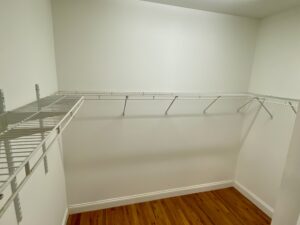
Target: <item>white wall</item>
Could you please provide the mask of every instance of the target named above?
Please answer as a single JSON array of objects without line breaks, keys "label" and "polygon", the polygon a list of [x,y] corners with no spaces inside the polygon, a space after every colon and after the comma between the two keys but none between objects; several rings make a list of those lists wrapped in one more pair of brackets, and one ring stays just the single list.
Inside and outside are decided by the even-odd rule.
[{"label": "white wall", "polygon": [[66,216],[67,204],[64,171],[59,142],[58,140],[49,148],[48,158],[49,172],[45,175],[43,164],[40,164],[37,170],[36,170],[22,189],[19,195],[20,197],[21,208],[23,217],[22,221],[18,224],[16,218],[13,203],[0,220],[0,225],[65,225],[62,223]]},{"label": "white wall", "polygon": [[86,1],[54,0],[53,5],[57,65],[60,90],[103,91],[184,91],[219,92],[238,92],[247,90],[256,39],[257,21],[251,19],[177,7],[136,0],[90,0]]},{"label": "white wall", "polygon": [[7,110],[13,109],[28,102],[35,100],[35,90],[34,86],[36,83],[40,84],[41,94],[45,96],[57,91],[57,82],[53,36],[53,31],[50,0],[29,0],[25,1],[9,0],[0,0],[0,60],[1,64],[0,69],[0,88],[3,89],[6,99]]},{"label": "white wall", "polygon": [[[250,19],[135,0],[95,0],[83,1],[53,0],[53,7],[57,64],[60,90],[103,91],[171,91],[234,92],[247,91],[249,82],[256,37],[257,21]],[[120,118],[124,102],[89,102],[85,104],[83,110],[64,135],[64,143],[68,200],[72,206],[83,203],[93,204],[97,201],[115,198],[223,181],[233,181],[239,146],[240,131],[243,118],[235,112],[241,102],[220,102],[213,107],[212,112],[220,114],[209,116],[200,116],[201,112],[209,102],[197,101],[175,103],[172,113],[193,114],[197,115],[166,118],[162,116],[170,101],[135,103],[129,102],[127,114],[132,117]]]},{"label": "white wall", "polygon": [[[249,90],[253,92],[299,98],[300,93],[297,89],[299,68],[298,60],[300,49],[299,8],[263,20],[259,31],[253,67],[252,65],[258,22],[250,19],[151,3],[134,0],[91,0],[87,1],[53,0],[57,66],[60,90],[113,91],[183,91],[218,92],[239,92],[247,90],[252,67],[252,77]],[[123,107],[123,102],[108,103],[88,102],[64,136],[68,193],[70,205],[131,195],[222,181],[229,181],[233,179],[240,141],[240,134],[243,116],[232,114],[240,102],[221,103],[211,111],[217,114],[210,116],[174,116],[166,118],[160,116],[169,102],[145,104],[132,103],[128,108],[129,118],[111,117],[115,112],[118,117]],[[31,0],[24,3],[12,0],[0,2],[0,62],[0,84],[6,95],[8,110],[34,100],[34,84],[39,83],[44,96],[57,90],[50,1]],[[284,168],[294,118],[290,109],[270,104],[275,119],[271,122],[261,110],[254,123],[255,106],[243,124],[242,146],[236,177],[239,184],[251,191],[271,210],[275,206],[277,193],[282,193],[276,209],[283,206],[279,203],[286,200],[285,187],[280,191],[280,183]],[[50,225],[61,223],[66,207],[63,169],[57,145],[49,156],[50,173],[44,177],[41,167],[20,194],[24,210],[24,219],[21,224],[45,224],[44,217]],[[178,113],[202,112],[204,105],[196,102],[192,104],[177,103],[173,110]],[[6,215],[0,220],[0,224],[16,224],[12,206]],[[157,116],[139,116],[142,109],[146,111],[153,110]],[[278,214],[274,223],[285,218]],[[292,182],[291,187],[299,184]]]},{"label": "white wall", "polygon": [[[169,117],[165,117],[164,112],[171,101],[128,101],[125,119],[121,117],[124,101],[86,102],[63,136],[65,166],[68,200],[72,212],[103,207],[98,201],[106,203],[115,201],[119,204],[122,197],[143,194],[142,201],[149,192],[164,191],[172,191],[177,188],[184,188],[190,191],[204,190],[193,186],[207,184],[212,188],[211,183],[224,182],[228,185],[232,185],[239,148],[239,141],[242,117],[234,112],[240,103],[231,101],[217,104],[210,110],[210,114],[206,116],[201,115],[203,109],[209,102],[196,101],[177,101],[171,111]],[[178,194],[177,189],[174,194]]]},{"label": "white wall", "polygon": [[[6,98],[6,104],[8,110],[18,107],[35,99],[34,84],[40,84],[41,92],[42,96],[51,94],[57,90],[57,81],[55,63],[51,9],[51,5],[49,0],[28,0],[24,1],[10,0],[0,0],[0,87],[3,90]],[[48,158],[49,168],[49,173],[45,176],[43,165],[38,168],[20,192],[20,199],[23,215],[23,219],[20,225],[61,225],[67,206],[65,187],[64,171],[58,141],[51,148]],[[13,203],[4,215],[0,220],[0,225],[17,225]]]},{"label": "white wall", "polygon": [[260,26],[254,62],[250,87],[249,91],[263,94],[295,98],[300,98],[299,84],[300,82],[300,66],[299,62],[300,54],[300,7],[267,18],[263,20]]},{"label": "white wall", "polygon": [[248,196],[252,200],[262,209],[271,216],[272,216],[280,188],[283,173],[285,165],[294,124],[296,116],[289,106],[280,105],[271,103],[266,103],[266,105],[273,115],[275,119],[271,120],[268,114],[263,109],[258,106],[258,103],[253,103],[250,108],[246,111],[241,139],[241,147],[236,172],[236,184],[239,190],[247,194],[252,194],[252,198]]},{"label": "white wall", "polygon": [[299,137],[300,133],[300,113],[298,113],[289,150],[286,167],[285,166],[284,174],[280,191],[278,194],[278,200],[275,209],[272,225],[283,225],[281,224],[289,225],[293,225],[297,224],[298,219],[300,210],[300,177],[299,173],[300,167],[300,141]]},{"label": "white wall", "polygon": [[[289,106],[285,106],[268,103],[267,106],[274,115],[274,119],[270,120],[265,112],[262,110],[254,121],[253,119],[256,112],[253,107],[245,117],[244,126],[244,131],[241,137],[243,141],[239,158],[236,177],[237,186],[246,193],[265,211],[272,216],[280,190],[283,172],[286,165],[286,161],[295,120],[295,115]],[[299,60],[300,54],[300,30],[299,26],[300,18],[300,7],[274,16],[265,18],[261,22],[258,34],[257,43],[250,85],[249,90],[256,93],[294,98],[300,98],[299,84],[300,78],[299,74],[300,72]],[[249,130],[251,122],[253,124]]]}]

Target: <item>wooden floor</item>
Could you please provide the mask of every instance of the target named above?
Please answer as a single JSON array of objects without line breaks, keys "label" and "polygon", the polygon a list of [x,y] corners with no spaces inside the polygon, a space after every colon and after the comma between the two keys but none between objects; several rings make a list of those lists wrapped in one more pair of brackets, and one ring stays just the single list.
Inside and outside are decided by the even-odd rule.
[{"label": "wooden floor", "polygon": [[270,218],[267,216],[254,205],[233,188],[229,188],[220,190],[172,198],[132,205],[79,214],[71,215],[68,221],[68,225],[269,225],[271,222]]}]

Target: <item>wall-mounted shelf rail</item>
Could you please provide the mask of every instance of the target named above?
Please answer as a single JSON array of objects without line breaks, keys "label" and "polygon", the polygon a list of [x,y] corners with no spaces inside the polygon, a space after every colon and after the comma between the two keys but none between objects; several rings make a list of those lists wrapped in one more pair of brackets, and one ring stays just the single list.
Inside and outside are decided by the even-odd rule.
[{"label": "wall-mounted shelf rail", "polygon": [[[16,214],[19,223],[22,219],[21,206],[18,195],[22,188],[39,164],[43,161],[46,166],[46,157],[48,149],[62,130],[64,130],[79,109],[83,102],[83,97],[79,96],[54,95],[40,99],[38,95],[37,101],[17,109],[13,111],[5,112],[5,107],[2,94],[2,111],[0,117],[0,193],[2,197],[0,201],[0,218],[10,205],[14,202]],[[38,92],[38,85],[37,88],[37,94]],[[48,171],[48,166],[46,171]]]},{"label": "wall-mounted shelf rail", "polygon": [[268,103],[284,105],[290,107],[293,113],[297,114],[296,108],[300,100],[300,99],[286,98],[274,96],[256,94],[247,92],[243,93],[191,93],[179,92],[175,93],[167,92],[58,92],[61,94],[71,96],[83,96],[86,101],[124,101],[124,107],[122,115],[124,118],[126,108],[129,101],[164,101],[168,100],[170,101],[164,113],[167,117],[172,106],[178,101],[197,100],[209,100],[211,101],[206,107],[203,111],[203,114],[207,114],[209,109],[215,104],[220,101],[225,100],[242,100],[246,102],[234,112],[241,112],[245,107],[254,102],[261,106],[264,111],[268,114],[271,119],[273,119],[273,114],[266,105]]}]

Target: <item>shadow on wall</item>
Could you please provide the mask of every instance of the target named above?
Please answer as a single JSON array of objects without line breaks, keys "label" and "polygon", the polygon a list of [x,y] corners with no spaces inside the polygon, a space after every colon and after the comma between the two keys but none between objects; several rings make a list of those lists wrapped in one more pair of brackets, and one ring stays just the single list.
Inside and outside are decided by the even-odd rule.
[{"label": "shadow on wall", "polygon": [[79,164],[81,168],[94,168],[98,167],[111,168],[115,169],[119,167],[134,165],[143,165],[156,163],[168,163],[178,161],[187,161],[191,159],[194,160],[201,157],[201,160],[209,162],[210,158],[218,158],[222,161],[222,157],[234,157],[237,153],[237,148],[233,149],[233,146],[216,146],[211,148],[201,149],[197,148],[193,149],[180,148],[176,149],[171,149],[162,152],[148,151],[136,152],[138,151],[130,152],[126,151],[122,152],[118,150],[117,151],[113,150],[109,153],[100,157],[93,155],[85,156],[80,158],[80,160],[73,161],[72,164],[75,170],[77,164]]},{"label": "shadow on wall", "polygon": [[86,121],[105,120],[122,120],[141,119],[162,119],[181,118],[206,118],[220,116],[231,116],[237,114],[235,113],[211,113],[207,114],[180,114],[166,115],[168,116],[162,115],[131,115],[121,116],[123,115],[115,116],[80,116],[76,117],[76,120],[79,121]]},{"label": "shadow on wall", "polygon": [[[253,127],[262,108],[262,106],[261,105],[256,108],[251,109],[251,110],[247,112],[249,113],[253,113],[253,111],[255,112],[253,117],[249,124],[246,128],[244,134],[243,132],[241,139],[240,148],[241,150],[245,142],[246,141],[249,134]],[[251,107],[250,105],[249,108]]]}]

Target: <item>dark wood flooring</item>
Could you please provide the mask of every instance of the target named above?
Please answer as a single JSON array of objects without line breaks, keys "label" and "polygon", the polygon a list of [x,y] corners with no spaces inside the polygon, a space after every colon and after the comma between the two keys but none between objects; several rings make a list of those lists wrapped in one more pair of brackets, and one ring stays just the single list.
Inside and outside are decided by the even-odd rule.
[{"label": "dark wood flooring", "polygon": [[271,224],[271,219],[260,210],[242,195],[235,188],[229,188],[220,190],[189,195],[148,202],[120,207],[79,214],[70,215],[67,225],[267,225]]}]

